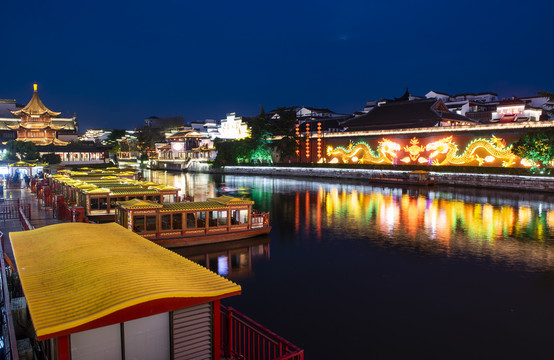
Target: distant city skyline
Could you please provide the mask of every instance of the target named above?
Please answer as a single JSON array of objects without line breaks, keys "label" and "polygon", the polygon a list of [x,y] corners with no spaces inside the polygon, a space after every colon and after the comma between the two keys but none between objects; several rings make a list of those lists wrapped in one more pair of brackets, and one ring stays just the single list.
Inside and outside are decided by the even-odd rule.
[{"label": "distant city skyline", "polygon": [[[2,44],[0,98],[12,98],[25,105],[32,97],[32,83],[37,82],[41,98],[51,110],[77,114],[80,128],[130,128],[143,125],[147,117],[183,116],[187,122],[225,118],[225,113],[234,112],[240,117],[258,114],[261,104],[267,111],[282,106],[312,106],[346,114],[362,110],[367,100],[400,97],[408,86],[411,94],[423,96],[430,90],[451,94],[471,92],[496,92],[500,97],[536,95],[539,90],[554,91],[554,74],[550,71],[553,48],[548,46],[552,27],[549,16],[554,9],[554,4],[531,0],[523,4],[513,1],[492,1],[479,5],[479,9],[441,2],[414,3],[407,1],[391,3],[374,3],[357,0],[339,2],[269,2],[253,5],[246,2],[212,2],[208,4],[172,2],[137,2],[132,5],[101,1],[89,4],[65,1],[50,3],[37,2],[31,5],[9,2],[3,6],[6,15],[0,25]],[[500,25],[513,18],[516,7],[518,19],[524,19],[528,26],[519,26],[513,30]]]}]

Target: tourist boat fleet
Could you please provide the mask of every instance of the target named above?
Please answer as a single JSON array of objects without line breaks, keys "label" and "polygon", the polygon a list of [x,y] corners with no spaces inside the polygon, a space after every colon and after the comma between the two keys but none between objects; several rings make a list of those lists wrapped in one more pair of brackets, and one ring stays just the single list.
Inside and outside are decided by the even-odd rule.
[{"label": "tourist boat fleet", "polygon": [[114,168],[113,172],[100,171],[66,171],[50,176],[54,210],[60,214],[74,214],[66,217],[73,221],[90,221],[98,223],[114,221],[120,225],[160,245],[167,247],[177,247],[244,239],[270,233],[269,213],[253,210],[254,201],[227,196],[222,196],[201,201],[180,201],[188,198],[179,196],[179,188],[162,185],[151,182],[136,180],[136,174],[132,172],[116,172]]},{"label": "tourist boat fleet", "polygon": [[[91,224],[75,222],[50,225],[35,230],[21,211],[20,220],[27,231],[11,232],[7,243],[0,231],[1,248],[0,261],[4,320],[0,343],[0,356],[7,359],[86,359],[107,358],[166,359],[276,359],[303,360],[303,350],[231,308],[224,307],[219,300],[242,293],[240,286],[175,253],[155,244],[170,246],[212,243],[252,237],[270,232],[269,215],[252,210],[253,201],[224,196],[197,202],[180,202],[177,193],[157,191],[144,193],[144,188],[158,186],[111,174],[103,173],[77,178],[68,174],[53,176],[43,181],[34,180],[32,186],[40,201],[61,197],[61,204],[77,208],[82,200],[90,204],[97,194],[102,194],[107,209],[114,212],[118,223]],[[256,251],[269,256],[269,239],[268,235],[247,240],[180,249],[188,252],[203,248],[225,253],[230,267],[232,254],[247,244],[246,258],[250,259]],[[129,195],[121,199],[116,189],[128,186]],[[4,252],[6,246],[11,246],[14,262]],[[86,218],[93,217],[95,208],[87,208]],[[158,203],[167,195],[175,202]],[[202,253],[208,267],[210,255]]]}]

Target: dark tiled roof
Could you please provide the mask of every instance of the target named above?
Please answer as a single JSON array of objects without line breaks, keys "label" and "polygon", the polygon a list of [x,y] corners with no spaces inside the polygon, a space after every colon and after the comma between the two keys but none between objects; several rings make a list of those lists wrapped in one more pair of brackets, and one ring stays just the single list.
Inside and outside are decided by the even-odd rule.
[{"label": "dark tiled roof", "polygon": [[334,113],[334,112],[328,109],[322,108],[317,108],[305,106],[304,108],[308,109],[309,110],[319,112]]},{"label": "dark tiled roof", "polygon": [[366,114],[352,119],[343,124],[347,129],[347,131],[392,129],[428,127],[433,127],[438,125],[442,119],[448,120],[465,121],[473,121],[465,117],[448,111],[440,112],[434,110],[441,100],[433,99],[424,99],[426,100],[404,101],[400,101],[388,103],[374,108]]},{"label": "dark tiled roof", "polygon": [[461,121],[472,122],[474,121],[462,115],[452,112],[438,112],[442,119],[448,120]]}]

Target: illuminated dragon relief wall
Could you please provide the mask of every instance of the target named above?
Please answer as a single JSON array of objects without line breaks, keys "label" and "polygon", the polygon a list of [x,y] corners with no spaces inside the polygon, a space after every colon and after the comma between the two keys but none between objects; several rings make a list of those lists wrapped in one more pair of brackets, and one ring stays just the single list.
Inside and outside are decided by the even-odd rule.
[{"label": "illuminated dragon relief wall", "polygon": [[348,145],[338,145],[326,144],[326,156],[321,156],[317,162],[362,164],[423,165],[442,165],[508,167],[532,167],[532,162],[519,158],[511,152],[511,147],[504,138],[494,136],[477,138],[465,136],[458,138],[450,135],[442,137],[401,139],[383,138],[377,140],[361,141],[350,141]]}]

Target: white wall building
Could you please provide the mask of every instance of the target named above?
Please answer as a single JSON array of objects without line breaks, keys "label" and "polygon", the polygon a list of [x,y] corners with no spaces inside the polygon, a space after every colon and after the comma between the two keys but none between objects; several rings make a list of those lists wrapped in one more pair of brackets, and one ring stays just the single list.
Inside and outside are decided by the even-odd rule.
[{"label": "white wall building", "polygon": [[242,117],[237,117],[235,113],[228,113],[226,119],[222,119],[219,127],[218,128],[219,138],[224,139],[240,140],[249,136],[250,132],[247,124],[242,122]]}]

